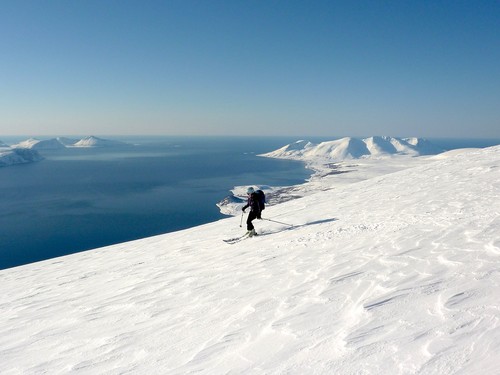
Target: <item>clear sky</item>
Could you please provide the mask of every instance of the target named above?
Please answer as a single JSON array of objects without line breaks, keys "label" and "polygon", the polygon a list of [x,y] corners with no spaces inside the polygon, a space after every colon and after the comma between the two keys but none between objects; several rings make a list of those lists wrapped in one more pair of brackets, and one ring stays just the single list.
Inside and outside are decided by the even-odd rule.
[{"label": "clear sky", "polygon": [[298,1],[180,0],[150,1],[100,0],[54,1],[0,0],[0,135],[102,135],[121,134],[210,135],[412,136],[433,137],[500,137],[500,1],[463,0],[443,1]]}]

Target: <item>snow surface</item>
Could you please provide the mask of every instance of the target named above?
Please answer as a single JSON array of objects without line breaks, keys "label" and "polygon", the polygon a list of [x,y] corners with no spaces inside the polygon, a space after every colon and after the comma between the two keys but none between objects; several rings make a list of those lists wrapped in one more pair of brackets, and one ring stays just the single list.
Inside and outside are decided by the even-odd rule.
[{"label": "snow surface", "polygon": [[195,228],[0,271],[0,374],[125,374],[228,374],[500,374],[500,145],[489,149],[456,151],[444,157],[392,158],[375,164],[340,165],[350,173],[331,174],[303,186],[302,198],[268,205],[256,227],[260,235],[229,246],[221,240],[242,234],[239,215]]}]

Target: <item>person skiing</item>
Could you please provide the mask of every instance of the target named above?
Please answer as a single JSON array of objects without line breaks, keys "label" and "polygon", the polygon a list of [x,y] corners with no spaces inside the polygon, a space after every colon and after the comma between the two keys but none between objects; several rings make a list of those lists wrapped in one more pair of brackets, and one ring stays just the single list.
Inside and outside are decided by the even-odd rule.
[{"label": "person skiing", "polygon": [[251,222],[255,219],[261,219],[261,206],[259,202],[259,199],[253,187],[249,187],[247,190],[248,199],[246,205],[242,207],[243,213],[250,206],[250,211],[246,222],[247,226],[248,236],[252,237],[256,234],[254,226]]}]

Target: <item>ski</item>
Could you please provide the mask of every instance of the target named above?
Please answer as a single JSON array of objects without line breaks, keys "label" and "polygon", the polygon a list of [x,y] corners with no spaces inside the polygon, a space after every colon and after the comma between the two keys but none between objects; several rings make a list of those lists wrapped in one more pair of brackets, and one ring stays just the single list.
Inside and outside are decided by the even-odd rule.
[{"label": "ski", "polygon": [[[224,239],[223,241],[229,244],[233,244],[241,241],[247,238],[251,238],[248,232],[245,233],[245,234],[239,237],[232,238],[228,239]],[[256,236],[259,234],[255,234],[252,236]]]},{"label": "ski", "polygon": [[233,244],[238,242],[248,237],[248,232],[243,235],[242,236],[228,239],[224,239],[223,241],[229,244]]}]

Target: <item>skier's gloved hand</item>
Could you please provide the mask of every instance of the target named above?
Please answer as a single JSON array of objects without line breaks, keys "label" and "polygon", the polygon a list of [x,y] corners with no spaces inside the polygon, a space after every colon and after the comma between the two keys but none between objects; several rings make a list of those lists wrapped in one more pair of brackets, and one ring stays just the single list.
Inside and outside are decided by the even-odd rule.
[{"label": "skier's gloved hand", "polygon": [[242,212],[245,213],[245,210],[246,209],[242,208]]}]

